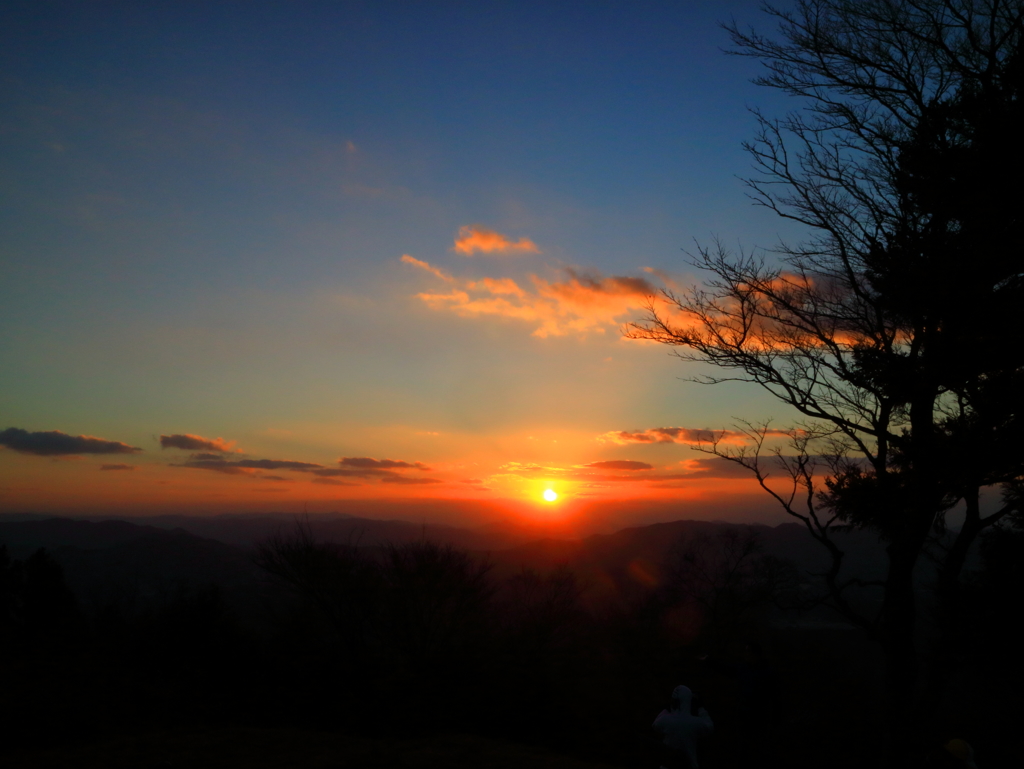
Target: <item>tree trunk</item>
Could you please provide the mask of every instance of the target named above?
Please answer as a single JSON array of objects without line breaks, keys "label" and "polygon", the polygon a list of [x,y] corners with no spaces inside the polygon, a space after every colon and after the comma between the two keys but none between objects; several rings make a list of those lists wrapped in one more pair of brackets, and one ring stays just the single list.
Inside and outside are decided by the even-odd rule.
[{"label": "tree trunk", "polygon": [[918,678],[918,659],[915,643],[917,616],[914,570],[935,519],[938,486],[936,481],[934,408],[938,387],[925,380],[911,402],[910,417],[912,430],[909,451],[913,503],[901,525],[896,528],[888,549],[889,567],[882,610],[883,642],[886,670],[886,742],[885,767],[905,766],[911,760],[911,751],[917,740],[920,725],[915,701]]},{"label": "tree trunk", "polygon": [[936,637],[929,657],[925,692],[922,711],[925,716],[932,716],[938,707],[950,675],[956,665],[955,650],[959,645],[956,636],[962,611],[961,599],[960,576],[970,548],[983,527],[980,514],[979,488],[974,488],[965,495],[966,509],[965,521],[944,560],[938,575],[936,590]]},{"label": "tree trunk", "polygon": [[914,696],[917,680],[917,657],[914,642],[916,611],[913,576],[917,553],[909,541],[891,543],[889,547],[889,573],[887,577],[882,612],[883,626],[882,647],[885,660],[885,767],[904,766],[912,743],[914,712]]},{"label": "tree trunk", "polygon": [[916,700],[919,660],[915,640],[917,624],[917,603],[915,589],[914,570],[932,525],[934,508],[924,505],[916,513],[916,526],[908,524],[907,529],[888,546],[889,572],[886,582],[882,611],[883,632],[882,646],[885,659],[886,741],[884,766],[888,767],[905,766],[912,758],[913,751],[921,732],[921,713]]}]

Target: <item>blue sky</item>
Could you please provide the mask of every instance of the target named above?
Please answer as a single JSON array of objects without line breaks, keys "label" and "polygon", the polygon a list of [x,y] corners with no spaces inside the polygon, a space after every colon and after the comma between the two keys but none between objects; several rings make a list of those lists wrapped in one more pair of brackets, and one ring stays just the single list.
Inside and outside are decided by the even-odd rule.
[{"label": "blue sky", "polygon": [[[312,499],[322,507],[395,492],[464,498],[475,479],[474,499],[517,498],[535,491],[513,463],[542,463],[550,479],[590,462],[635,459],[669,475],[697,456],[684,444],[622,445],[599,440],[606,432],[670,426],[723,428],[736,417],[790,416],[748,387],[701,388],[678,380],[695,372],[656,347],[623,341],[617,329],[638,310],[619,304],[588,316],[587,286],[606,296],[611,276],[657,282],[648,267],[685,283],[689,273],[682,250],[718,234],[729,244],[769,246],[794,230],[746,199],[741,178],[751,165],[740,144],[755,132],[750,105],[779,113],[794,106],[750,84],[757,62],[723,55],[728,39],[717,23],[729,19],[765,25],[755,3],[384,3],[6,3],[0,14],[0,371],[0,427],[101,437],[135,446],[123,473],[96,473],[101,457],[49,459],[14,449],[0,450],[0,507],[72,512],[106,504],[136,512],[194,509],[286,508]],[[302,479],[201,472],[158,444],[163,433],[225,438],[248,456],[330,464],[348,456],[429,462],[436,484],[310,488]],[[534,249],[456,252],[455,241],[470,226]],[[703,487],[696,481],[650,493],[711,501],[744,485]],[[628,485],[609,480],[588,491],[564,481],[566,496],[612,498]],[[512,280],[523,295],[510,312],[491,282]],[[557,333],[538,337],[537,307],[557,318]],[[578,293],[568,310],[557,304],[570,288]],[[473,299],[424,299],[464,291]],[[255,490],[276,490],[267,503]]]}]

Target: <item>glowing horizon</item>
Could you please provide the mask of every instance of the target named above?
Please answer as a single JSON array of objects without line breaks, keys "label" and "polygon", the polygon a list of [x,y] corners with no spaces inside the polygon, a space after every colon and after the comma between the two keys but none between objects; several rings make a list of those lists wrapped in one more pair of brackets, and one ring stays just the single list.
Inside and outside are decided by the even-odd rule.
[{"label": "glowing horizon", "polygon": [[[196,6],[169,15],[157,8],[68,7],[60,20],[27,5],[0,33],[7,78],[0,86],[7,151],[0,160],[1,197],[0,366],[0,512],[137,515],[168,512],[302,511],[423,506],[427,515],[474,524],[506,514],[550,523],[614,508],[626,523],[687,514],[773,518],[750,478],[692,448],[739,418],[787,417],[767,395],[742,387],[701,388],[678,380],[696,373],[653,344],[622,338],[622,325],[643,316],[647,303],[696,280],[679,249],[716,231],[750,244],[794,231],[748,202],[736,177],[748,164],[741,146],[752,130],[747,64],[720,55],[719,15],[756,13],[748,3],[706,8],[659,2],[645,9],[591,9],[582,17],[568,7],[391,6],[268,8],[265,14],[211,14]],[[481,25],[493,31],[484,51],[476,38]]]}]

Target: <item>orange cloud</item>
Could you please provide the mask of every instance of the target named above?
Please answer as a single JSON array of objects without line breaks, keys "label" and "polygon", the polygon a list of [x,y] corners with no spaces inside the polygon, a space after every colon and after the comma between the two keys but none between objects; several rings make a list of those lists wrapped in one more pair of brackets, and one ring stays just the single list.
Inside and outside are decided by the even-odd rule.
[{"label": "orange cloud", "polygon": [[[583,486],[595,486],[606,487],[624,484],[632,486],[645,486],[651,489],[659,488],[666,483],[675,483],[694,480],[721,479],[746,479],[752,477],[749,471],[727,460],[715,458],[682,461],[678,464],[682,470],[673,468],[659,469],[650,464],[632,460],[607,460],[569,467],[543,466],[512,461],[500,466],[498,474],[490,476],[489,481],[503,480],[518,485],[520,481],[533,482],[541,478],[548,478],[557,482],[569,482]],[[481,483],[478,478],[463,483]]]},{"label": "orange cloud", "polygon": [[372,472],[386,470],[416,469],[423,471],[428,471],[432,469],[420,462],[409,462],[401,460],[384,459],[380,460],[368,457],[343,457],[338,461],[342,466]]},{"label": "orange cloud", "polygon": [[[754,479],[754,474],[750,469],[739,464],[720,457],[708,457],[710,458],[686,460],[680,463],[685,471],[684,478],[699,479],[703,478],[712,479]],[[771,459],[765,464],[775,464]]]},{"label": "orange cloud", "polygon": [[170,435],[160,435],[161,448],[176,448],[189,451],[230,452],[234,445],[235,441],[226,441],[222,438],[208,439],[201,436],[190,434],[174,434]]},{"label": "orange cloud", "polygon": [[504,235],[477,225],[462,226],[454,241],[453,250],[466,256],[471,256],[475,253],[540,253],[539,249],[533,241],[524,237],[514,243]]},{"label": "orange cloud", "polygon": [[450,275],[424,261],[415,258],[407,254],[403,254],[401,258],[401,262],[418,267],[446,281],[451,282],[454,280]]},{"label": "orange cloud", "polygon": [[[737,445],[747,443],[747,438],[743,433],[727,430],[715,431],[711,430],[676,427],[657,427],[638,431],[614,431],[598,436],[598,441],[623,445],[631,444],[674,443],[686,444],[711,443],[717,438],[719,443]],[[767,430],[766,437],[786,437],[790,433],[784,430]]]},{"label": "orange cloud", "polygon": [[621,276],[604,276],[595,271],[565,270],[566,280],[552,282],[534,275],[530,275],[531,287],[524,287],[511,278],[484,278],[477,281],[454,278],[426,262],[404,255],[401,260],[433,274],[453,285],[447,292],[423,292],[416,295],[432,309],[451,311],[463,317],[495,316],[518,319],[534,325],[533,335],[541,338],[571,334],[604,333],[608,327],[616,327],[634,313],[644,310],[650,302],[656,300],[657,288],[644,278]]},{"label": "orange cloud", "polygon": [[662,281],[667,287],[676,292],[680,292],[686,289],[672,275],[660,269],[647,266],[643,268],[643,271],[656,277]]},{"label": "orange cloud", "polygon": [[825,279],[783,271],[755,281],[737,284],[734,291],[717,298],[709,306],[697,301],[698,310],[688,309],[694,299],[693,289],[677,285],[670,276],[653,268],[643,268],[646,272],[658,276],[674,292],[682,297],[681,304],[668,303],[666,312],[659,309],[659,316],[664,322],[665,328],[634,329],[640,339],[667,341],[691,334],[711,346],[719,346],[759,353],[769,350],[779,351],[814,348],[832,344],[849,347],[863,343],[865,335],[857,329],[845,328],[841,322],[831,327],[813,327],[795,314],[792,308],[822,303],[829,304],[842,300],[842,290]]},{"label": "orange cloud", "polygon": [[364,485],[359,483],[340,481],[333,478],[321,477],[314,477],[311,482],[315,484],[339,486],[359,486]]},{"label": "orange cloud", "polygon": [[264,459],[229,461],[216,454],[201,454],[192,454],[186,462],[179,464],[172,463],[170,466],[207,470],[230,475],[252,475],[255,471],[284,470],[307,472],[322,469],[322,465],[291,460],[284,460]]},{"label": "orange cloud", "polygon": [[542,471],[551,472],[564,472],[563,468],[551,467],[546,467],[532,463],[526,464],[515,461],[511,461],[500,466],[500,470],[511,473],[526,472],[538,472]]},{"label": "orange cloud", "polygon": [[651,483],[677,480],[690,479],[691,475],[678,473],[656,474],[643,473],[637,474],[619,475],[596,473],[581,471],[576,471],[565,476],[571,480],[596,482],[602,485],[610,483]]},{"label": "orange cloud", "polygon": [[653,469],[653,466],[647,463],[630,460],[609,460],[607,461],[598,461],[589,464],[585,467],[606,470],[627,470],[631,471],[640,470],[648,470]]}]

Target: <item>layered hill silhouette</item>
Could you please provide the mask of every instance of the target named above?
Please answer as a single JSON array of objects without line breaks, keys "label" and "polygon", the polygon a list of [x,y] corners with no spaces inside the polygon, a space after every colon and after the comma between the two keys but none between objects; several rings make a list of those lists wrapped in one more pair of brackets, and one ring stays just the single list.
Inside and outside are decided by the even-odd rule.
[{"label": "layered hill silhouette", "polygon": [[[827,569],[828,557],[821,545],[812,540],[800,523],[785,523],[775,527],[690,520],[682,520],[624,529],[609,535],[595,535],[577,540],[543,539],[510,548],[492,555],[501,568],[524,567],[542,570],[561,563],[569,565],[581,576],[599,580],[608,574],[632,574],[634,579],[649,583],[657,579],[659,569],[679,542],[701,535],[713,536],[725,528],[751,529],[759,535],[765,553],[791,562],[802,572],[812,575]],[[876,535],[868,532],[849,532],[838,535],[837,540],[846,552],[843,574],[856,574],[865,579],[883,578],[885,569],[884,550]]]},{"label": "layered hill silhouette", "polygon": [[43,520],[0,522],[0,544],[6,545],[12,557],[25,558],[39,548],[45,548],[63,568],[66,581],[81,601],[88,605],[130,605],[156,597],[182,586],[218,585],[233,603],[251,604],[253,590],[262,577],[246,550],[212,539],[199,537],[180,528],[171,530],[119,520],[91,521],[51,518]]},{"label": "layered hill silhouette", "polygon": [[[795,689],[831,703],[828,717],[846,721],[871,701],[876,659],[857,629],[825,610],[783,611],[765,602],[739,624],[723,621],[701,636],[702,620],[674,603],[680,594],[662,590],[673,548],[704,536],[713,548],[729,531],[756,532],[764,554],[790,561],[809,583],[827,564],[822,550],[799,525],[760,526],[684,519],[578,538],[527,538],[538,531],[512,523],[478,530],[341,516],[249,516],[120,520],[0,519],[0,542],[22,563],[42,546],[58,561],[83,610],[62,649],[70,667],[51,681],[63,694],[27,712],[17,697],[8,701],[23,730],[51,723],[37,714],[82,708],[63,704],[89,702],[93,712],[80,733],[101,730],[128,754],[136,749],[111,731],[160,726],[186,712],[199,723],[293,725],[373,724],[388,717],[404,691],[429,692],[437,724],[473,724],[477,706],[498,689],[506,699],[501,715],[514,736],[526,728],[554,744],[567,733],[566,720],[576,718],[581,755],[637,756],[637,740],[672,683],[695,680],[728,724],[731,682],[712,681],[696,655],[702,649],[729,656],[731,634],[758,633]],[[293,535],[298,523],[320,540],[370,549],[425,540],[448,542],[493,565],[482,590],[484,611],[453,623],[451,647],[424,647],[408,629],[422,606],[447,606],[416,590],[416,582],[368,582],[375,592],[359,593],[361,582],[328,582],[337,601],[323,611],[298,589],[288,593],[255,564],[255,544],[271,534]],[[866,531],[840,534],[849,572],[868,579],[884,575],[884,543]],[[28,664],[51,665],[50,656],[41,652],[24,663],[20,692],[41,691]],[[377,553],[383,577],[394,554],[444,552],[428,546]],[[358,635],[340,635],[327,612],[337,607]],[[369,596],[367,620],[350,612],[349,596]],[[53,765],[95,765],[70,754],[53,754]],[[237,749],[229,734],[210,747],[226,754]],[[869,591],[855,596],[866,609],[879,595]],[[439,687],[436,670],[444,670],[453,688]],[[581,702],[597,704],[586,716],[577,712]],[[546,573],[564,565],[576,576]],[[525,569],[540,573],[509,580]],[[455,561],[477,565],[455,552]],[[794,718],[817,718],[801,710]],[[22,650],[37,649],[35,637]],[[854,700],[839,692],[859,691]]]},{"label": "layered hill silhouette", "polygon": [[[823,571],[827,564],[825,553],[798,524],[788,523],[773,527],[686,520],[627,528],[614,533],[575,539],[548,538],[525,541],[531,533],[528,529],[493,527],[481,531],[395,520],[377,520],[334,514],[303,518],[281,515],[244,515],[204,517],[170,516],[132,521],[64,519],[0,520],[0,543],[6,544],[13,557],[23,557],[44,546],[64,568],[68,583],[83,600],[105,600],[118,593],[144,597],[179,584],[219,584],[228,595],[243,596],[264,579],[251,557],[255,543],[275,533],[288,534],[300,520],[308,525],[319,539],[371,548],[425,539],[444,542],[473,552],[495,564],[495,576],[508,576],[525,568],[543,572],[564,564],[591,586],[631,580],[650,587],[659,581],[662,565],[677,542],[703,534],[711,536],[726,527],[751,528],[759,534],[765,553],[790,561],[806,576]],[[873,533],[855,532],[840,535],[847,554],[844,571],[870,580],[884,576],[884,550]]]}]

